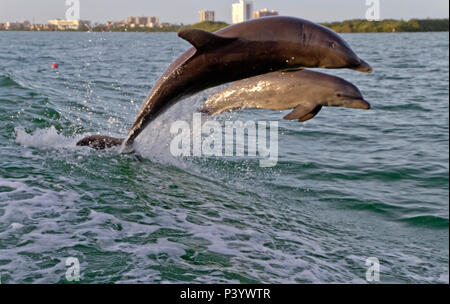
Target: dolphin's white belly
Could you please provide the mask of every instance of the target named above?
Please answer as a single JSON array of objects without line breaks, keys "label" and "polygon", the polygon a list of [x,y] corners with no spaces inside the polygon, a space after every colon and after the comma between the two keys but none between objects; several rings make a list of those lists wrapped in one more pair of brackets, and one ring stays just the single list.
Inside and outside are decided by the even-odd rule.
[{"label": "dolphin's white belly", "polygon": [[227,88],[213,95],[208,99],[203,107],[203,110],[211,114],[217,114],[233,110],[251,108],[277,110],[285,110],[295,108],[301,101],[301,96],[295,93],[299,91],[298,85],[295,86],[289,83],[285,84],[277,82],[261,81],[251,83],[251,85],[246,85],[246,82],[241,82],[238,84],[234,84]]}]

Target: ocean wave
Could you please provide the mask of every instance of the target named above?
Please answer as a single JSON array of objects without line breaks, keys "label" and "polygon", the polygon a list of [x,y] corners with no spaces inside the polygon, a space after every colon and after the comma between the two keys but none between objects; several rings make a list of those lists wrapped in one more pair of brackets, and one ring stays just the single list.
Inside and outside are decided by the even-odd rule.
[{"label": "ocean wave", "polygon": [[427,112],[431,112],[431,110],[423,107],[417,104],[402,104],[400,105],[383,105],[377,106],[377,109],[380,110],[397,112],[402,111],[408,110],[413,111],[418,111],[423,112],[421,111]]},{"label": "ocean wave", "polygon": [[402,218],[401,221],[409,224],[415,226],[422,226],[430,228],[443,229],[449,229],[449,220],[450,219],[432,215],[421,215],[419,216],[418,216]]},{"label": "ocean wave", "polygon": [[14,80],[11,76],[7,75],[0,75],[0,87],[20,87],[20,84]]}]

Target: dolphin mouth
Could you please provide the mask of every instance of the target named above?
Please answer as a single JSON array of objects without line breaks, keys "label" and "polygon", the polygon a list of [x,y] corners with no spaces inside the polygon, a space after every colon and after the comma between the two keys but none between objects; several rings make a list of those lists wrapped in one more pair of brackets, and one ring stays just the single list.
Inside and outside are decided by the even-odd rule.
[{"label": "dolphin mouth", "polygon": [[366,62],[365,61],[360,59],[360,61],[359,65],[353,68],[354,70],[365,73],[371,73],[373,72],[373,68]]},{"label": "dolphin mouth", "polygon": [[[339,106],[346,108],[356,109],[367,110],[371,109],[371,104],[364,99],[362,98],[349,98],[341,105]],[[336,105],[334,106],[338,106],[340,105]]]},{"label": "dolphin mouth", "polygon": [[360,99],[358,100],[353,102],[352,105],[354,108],[359,109],[367,110],[371,109],[371,104],[365,100],[364,99]]}]

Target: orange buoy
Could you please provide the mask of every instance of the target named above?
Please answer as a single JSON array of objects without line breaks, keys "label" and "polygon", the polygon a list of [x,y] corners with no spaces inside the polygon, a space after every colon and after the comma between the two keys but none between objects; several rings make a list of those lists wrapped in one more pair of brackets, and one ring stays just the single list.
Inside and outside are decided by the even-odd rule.
[{"label": "orange buoy", "polygon": [[59,67],[58,64],[54,63],[53,63],[51,67],[54,69],[57,69]]}]

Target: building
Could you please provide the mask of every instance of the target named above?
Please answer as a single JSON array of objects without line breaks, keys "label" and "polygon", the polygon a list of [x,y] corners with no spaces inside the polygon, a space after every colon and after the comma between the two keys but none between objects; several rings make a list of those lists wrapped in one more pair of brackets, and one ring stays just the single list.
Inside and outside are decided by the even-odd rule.
[{"label": "building", "polygon": [[136,17],[136,24],[142,26],[146,26],[148,22],[148,18],[146,17]]},{"label": "building", "polygon": [[108,30],[125,29],[127,27],[127,23],[126,23],[122,21],[109,21],[107,22],[106,23],[106,30]]},{"label": "building", "polygon": [[47,29],[48,31],[48,25],[38,24],[33,24],[29,26],[29,29],[33,31],[40,31],[45,30]]},{"label": "building", "polygon": [[6,22],[5,25],[5,29],[8,30],[14,30],[19,29],[23,26],[20,23],[16,22]]},{"label": "building", "polygon": [[148,17],[147,23],[147,27],[151,27],[151,28],[155,27],[159,25],[159,18],[157,17]]},{"label": "building", "polygon": [[24,20],[20,22],[6,22],[3,27],[7,30],[15,30],[30,29],[31,25],[29,21],[28,20]]},{"label": "building", "polygon": [[199,12],[199,21],[202,22],[209,21],[214,22],[215,20],[215,13],[214,11],[204,10]]},{"label": "building", "polygon": [[128,17],[127,19],[127,23],[130,24],[136,24],[136,17]]},{"label": "building", "polygon": [[235,24],[246,21],[252,19],[253,3],[250,1],[243,0],[239,0],[239,3],[233,3],[232,6],[232,23]]},{"label": "building", "polygon": [[129,17],[127,18],[127,22],[132,28],[137,27],[154,27],[158,25],[159,25],[159,18],[157,17],[147,17],[141,16],[143,17]]},{"label": "building", "polygon": [[278,12],[274,10],[270,10],[270,12],[266,7],[265,9],[258,11],[254,11],[253,14],[253,18],[258,18],[270,16],[278,16],[279,14]]},{"label": "building", "polygon": [[48,23],[51,27],[52,26],[58,30],[79,30],[82,26],[91,24],[87,21],[75,20],[70,20],[52,19],[54,20],[49,20]]}]

